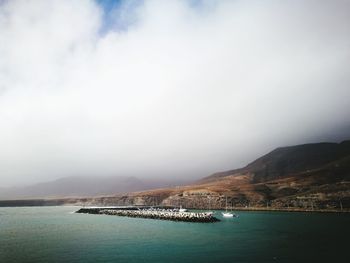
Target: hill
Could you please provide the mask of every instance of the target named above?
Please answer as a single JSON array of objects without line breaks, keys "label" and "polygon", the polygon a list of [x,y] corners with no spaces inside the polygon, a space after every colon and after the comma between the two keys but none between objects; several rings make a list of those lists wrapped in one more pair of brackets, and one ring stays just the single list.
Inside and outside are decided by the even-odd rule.
[{"label": "hill", "polygon": [[350,140],[339,143],[324,143],[308,144],[278,148],[254,161],[242,168],[216,173],[190,185],[180,187],[159,189],[133,193],[121,196],[115,196],[103,199],[92,199],[93,204],[116,204],[120,205],[129,204],[148,205],[152,204],[173,205],[181,205],[191,208],[224,208],[227,196],[230,206],[242,209],[257,209],[261,208],[276,209],[320,210],[325,209],[345,210],[350,208]]},{"label": "hill", "polygon": [[203,179],[202,181],[214,181],[221,177],[238,174],[245,174],[249,173],[253,175],[254,182],[264,182],[288,176],[294,174],[321,168],[321,167],[346,157],[350,155],[350,141],[344,141],[339,144],[335,143],[326,143],[306,144],[294,146],[278,148],[254,161],[243,168],[217,173]]},{"label": "hill", "polygon": [[169,187],[185,183],[184,181],[178,180],[162,180],[158,178],[149,179],[140,179],[135,177],[121,176],[72,176],[68,177],[64,177],[56,180],[22,187],[0,188],[0,199],[17,199],[26,198],[24,199],[33,198],[52,198],[75,197],[81,197],[101,195],[109,195],[119,193],[124,193],[164,187]]},{"label": "hill", "polygon": [[[72,198],[58,201],[59,204],[97,205],[168,205],[177,206],[181,205],[188,208],[221,209],[225,207],[225,202],[227,197],[230,206],[240,209],[246,209],[309,210],[337,210],[350,211],[350,140],[339,143],[324,143],[308,144],[278,148],[254,161],[242,168],[216,173],[189,185],[173,187],[165,187],[157,189],[111,195],[102,197],[82,198]],[[115,194],[120,189],[120,185],[112,187]],[[52,202],[52,200],[46,201],[40,200],[43,204]]]}]

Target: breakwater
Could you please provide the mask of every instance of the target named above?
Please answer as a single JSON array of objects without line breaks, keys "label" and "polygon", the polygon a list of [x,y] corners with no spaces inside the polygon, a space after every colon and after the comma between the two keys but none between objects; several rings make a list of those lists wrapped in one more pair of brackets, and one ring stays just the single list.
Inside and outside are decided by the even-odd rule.
[{"label": "breakwater", "polygon": [[200,212],[181,212],[177,209],[152,208],[136,208],[132,207],[120,208],[105,208],[83,208],[79,209],[76,213],[99,214],[132,217],[137,218],[142,218],[155,219],[176,221],[189,222],[208,223],[221,221],[215,217],[214,217],[212,213]]}]

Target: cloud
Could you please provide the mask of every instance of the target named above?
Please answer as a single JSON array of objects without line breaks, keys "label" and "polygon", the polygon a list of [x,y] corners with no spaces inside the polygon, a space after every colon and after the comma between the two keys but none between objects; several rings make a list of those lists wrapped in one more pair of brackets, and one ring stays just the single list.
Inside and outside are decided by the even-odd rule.
[{"label": "cloud", "polygon": [[350,5],[349,1],[212,1],[165,1],[123,2],[108,12],[108,19],[101,3],[91,1],[41,0],[35,1],[0,1],[0,172],[2,181],[6,184],[40,181],[73,174],[131,174],[141,176],[204,176],[214,171],[235,168],[278,146],[325,139],[336,140],[331,132],[349,124],[350,42]]}]

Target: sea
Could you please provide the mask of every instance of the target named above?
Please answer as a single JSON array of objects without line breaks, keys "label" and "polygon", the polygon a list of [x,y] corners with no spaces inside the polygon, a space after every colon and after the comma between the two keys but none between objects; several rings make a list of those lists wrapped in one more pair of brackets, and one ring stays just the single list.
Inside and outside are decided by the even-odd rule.
[{"label": "sea", "polygon": [[16,207],[0,208],[0,263],[23,262],[132,262],[160,262],[164,263],[179,262],[319,262],[350,262],[350,214],[278,212],[238,212],[239,218],[222,219],[220,211],[216,211],[216,216],[222,220],[216,223],[198,223],[176,222],[150,219],[132,218],[104,215],[78,214],[74,213],[80,207],[57,206],[59,207]]}]

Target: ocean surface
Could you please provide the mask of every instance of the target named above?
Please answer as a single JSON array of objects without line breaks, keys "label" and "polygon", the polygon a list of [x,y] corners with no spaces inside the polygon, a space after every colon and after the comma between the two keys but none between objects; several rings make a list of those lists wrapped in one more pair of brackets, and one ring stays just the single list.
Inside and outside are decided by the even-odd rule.
[{"label": "ocean surface", "polygon": [[283,212],[239,212],[239,218],[229,219],[224,219],[220,222],[207,224],[176,222],[147,219],[131,218],[103,215],[75,214],[79,207],[19,207],[15,208],[0,208],[0,263],[16,262],[166,262],[289,262],[350,262],[350,214],[291,213]]}]

